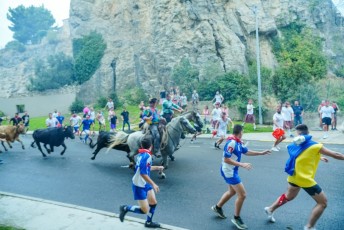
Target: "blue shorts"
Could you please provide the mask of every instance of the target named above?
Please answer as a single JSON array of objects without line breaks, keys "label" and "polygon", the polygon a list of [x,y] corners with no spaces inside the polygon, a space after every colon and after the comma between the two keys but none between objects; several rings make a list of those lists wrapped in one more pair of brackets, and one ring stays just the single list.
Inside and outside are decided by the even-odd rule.
[{"label": "blue shorts", "polygon": [[144,188],[140,187],[137,186],[133,184],[132,187],[134,198],[134,200],[143,200],[147,199],[147,194],[149,190],[153,189],[151,185],[147,183]]},{"label": "blue shorts", "polygon": [[74,132],[78,132],[79,130],[79,126],[77,127],[72,127],[74,128]]},{"label": "blue shorts", "polygon": [[225,176],[222,170],[220,170],[221,172],[222,177],[223,177],[227,184],[231,185],[235,185],[241,183],[241,179],[240,179],[239,175],[234,175],[233,177],[229,177],[229,178]]}]

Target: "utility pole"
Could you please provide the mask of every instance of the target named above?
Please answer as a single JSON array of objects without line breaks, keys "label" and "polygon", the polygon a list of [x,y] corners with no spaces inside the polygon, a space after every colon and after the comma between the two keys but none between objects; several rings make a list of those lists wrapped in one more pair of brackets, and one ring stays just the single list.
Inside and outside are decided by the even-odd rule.
[{"label": "utility pole", "polygon": [[261,85],[261,81],[260,62],[260,53],[259,40],[258,21],[258,8],[256,5],[253,10],[254,14],[255,14],[256,24],[256,50],[257,68],[258,86],[258,96],[259,114],[259,124],[261,125],[263,124],[262,113],[262,98]]},{"label": "utility pole", "polygon": [[113,71],[113,91],[116,92],[116,59],[113,59],[110,65]]}]

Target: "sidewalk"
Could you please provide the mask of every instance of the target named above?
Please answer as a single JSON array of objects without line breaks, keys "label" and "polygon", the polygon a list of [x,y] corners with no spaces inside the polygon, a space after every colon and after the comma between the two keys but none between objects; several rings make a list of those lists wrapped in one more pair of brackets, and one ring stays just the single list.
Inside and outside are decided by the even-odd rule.
[{"label": "sidewalk", "polygon": [[[2,192],[0,190],[0,224],[14,227],[23,228],[27,230],[62,230],[60,229],[67,230],[113,230],[117,229],[134,230],[148,230],[144,226],[144,220],[131,217],[126,217],[124,223],[120,222],[117,214],[94,209],[91,209],[79,206],[56,202],[8,193]],[[183,230],[185,229],[163,224],[161,229],[172,230]]]}]

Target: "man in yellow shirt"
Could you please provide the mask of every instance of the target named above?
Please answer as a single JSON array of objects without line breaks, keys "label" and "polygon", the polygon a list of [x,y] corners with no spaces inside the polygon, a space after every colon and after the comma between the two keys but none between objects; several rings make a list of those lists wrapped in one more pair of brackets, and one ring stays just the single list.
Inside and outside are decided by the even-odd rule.
[{"label": "man in yellow shirt", "polygon": [[318,166],[320,160],[328,162],[327,158],[321,156],[321,154],[332,157],[339,160],[344,160],[344,155],[326,148],[321,144],[312,141],[308,131],[308,127],[303,124],[296,126],[296,131],[298,135],[294,140],[294,143],[288,146],[288,150],[290,157],[287,162],[285,171],[289,174],[287,180],[289,184],[286,193],[282,194],[271,206],[264,208],[270,222],[275,222],[273,215],[275,210],[284,204],[294,199],[298,194],[302,187],[317,203],[312,211],[308,222],[304,229],[305,230],[315,230],[314,226],[327,206],[327,199],[325,194],[314,179]]}]

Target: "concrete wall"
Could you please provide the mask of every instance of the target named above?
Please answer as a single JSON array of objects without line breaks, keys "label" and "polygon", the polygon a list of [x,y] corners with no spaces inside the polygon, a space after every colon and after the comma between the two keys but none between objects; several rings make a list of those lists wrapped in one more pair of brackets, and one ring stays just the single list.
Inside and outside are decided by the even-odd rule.
[{"label": "concrete wall", "polygon": [[66,94],[61,94],[38,96],[17,97],[15,98],[0,98],[0,111],[2,111],[9,116],[13,116],[17,111],[16,105],[24,105],[27,112],[28,110],[29,115],[33,117],[38,116],[46,116],[49,112],[53,112],[55,108],[62,113],[69,113],[69,107],[75,99],[76,93],[64,93]]}]

